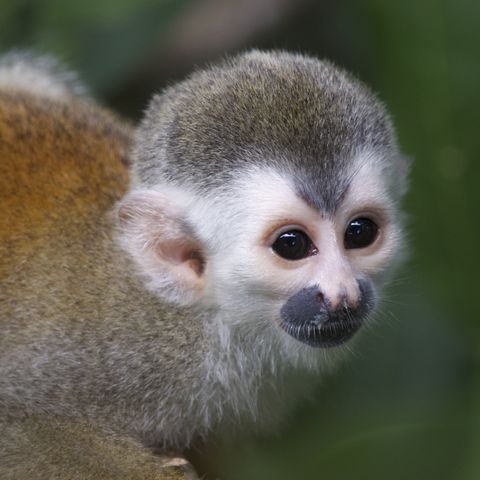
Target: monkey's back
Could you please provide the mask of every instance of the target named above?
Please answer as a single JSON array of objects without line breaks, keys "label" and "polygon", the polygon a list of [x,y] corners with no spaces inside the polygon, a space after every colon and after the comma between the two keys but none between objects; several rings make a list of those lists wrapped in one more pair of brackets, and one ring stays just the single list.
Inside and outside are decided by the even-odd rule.
[{"label": "monkey's back", "polygon": [[28,258],[40,243],[48,242],[53,235],[87,221],[89,217],[98,216],[108,210],[127,188],[128,179],[127,156],[131,135],[130,128],[105,111],[85,101],[73,98],[55,99],[33,95],[19,91],[11,90],[0,93],[0,280]]}]

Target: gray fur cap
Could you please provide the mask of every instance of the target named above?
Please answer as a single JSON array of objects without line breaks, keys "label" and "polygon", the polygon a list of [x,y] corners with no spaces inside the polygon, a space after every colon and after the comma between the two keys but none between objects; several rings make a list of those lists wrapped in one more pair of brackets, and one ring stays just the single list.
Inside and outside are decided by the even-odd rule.
[{"label": "gray fur cap", "polygon": [[363,151],[374,153],[382,162],[381,168],[392,177],[392,181],[399,183],[399,155],[390,121],[383,106],[364,85],[331,63],[306,56],[279,51],[262,52],[254,50],[228,59],[207,69],[195,72],[186,80],[167,89],[161,94],[154,96],[138,131],[134,153],[134,181],[148,187],[165,181],[180,185],[192,185],[199,190],[215,188],[226,183],[249,165],[270,166],[293,175],[300,194],[325,210],[333,210],[348,183],[349,165],[355,155]]}]

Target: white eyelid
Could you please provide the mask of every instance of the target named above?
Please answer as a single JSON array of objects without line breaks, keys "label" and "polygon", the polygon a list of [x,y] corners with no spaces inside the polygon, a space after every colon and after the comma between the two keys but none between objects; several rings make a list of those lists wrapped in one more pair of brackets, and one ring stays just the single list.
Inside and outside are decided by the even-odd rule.
[{"label": "white eyelid", "polygon": [[263,243],[269,247],[272,247],[273,244],[278,238],[282,234],[292,230],[298,230],[302,232],[309,237],[310,240],[313,244],[312,236],[304,226],[300,224],[292,223],[288,223],[276,228],[270,233],[263,237],[265,240],[261,243]]}]

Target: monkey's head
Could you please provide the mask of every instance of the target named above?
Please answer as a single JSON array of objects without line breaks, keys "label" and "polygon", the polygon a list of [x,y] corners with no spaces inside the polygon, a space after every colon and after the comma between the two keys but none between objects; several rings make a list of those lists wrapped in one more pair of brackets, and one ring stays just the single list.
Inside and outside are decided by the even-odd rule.
[{"label": "monkey's head", "polygon": [[366,87],[329,63],[303,56],[285,53],[252,51],[198,73],[154,98],[137,133],[131,189],[119,205],[122,243],[134,259],[149,289],[166,300],[208,312],[227,326],[254,333],[251,342],[264,342],[267,335],[278,345],[296,345],[300,349],[338,346],[353,337],[373,310],[384,278],[402,246],[401,219],[398,204],[405,187],[405,166],[384,108]]}]

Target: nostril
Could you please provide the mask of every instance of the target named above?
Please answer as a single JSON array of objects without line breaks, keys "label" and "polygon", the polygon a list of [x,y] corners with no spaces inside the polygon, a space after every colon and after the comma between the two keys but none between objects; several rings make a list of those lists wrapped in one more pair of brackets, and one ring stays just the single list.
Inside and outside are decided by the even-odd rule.
[{"label": "nostril", "polygon": [[320,304],[325,305],[325,298],[323,293],[321,292],[320,291],[317,295],[317,299]]}]

